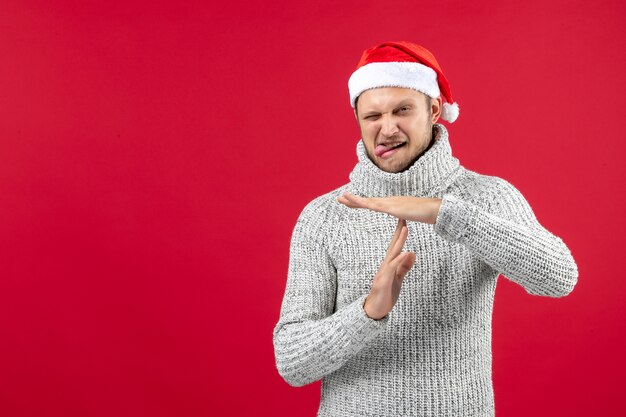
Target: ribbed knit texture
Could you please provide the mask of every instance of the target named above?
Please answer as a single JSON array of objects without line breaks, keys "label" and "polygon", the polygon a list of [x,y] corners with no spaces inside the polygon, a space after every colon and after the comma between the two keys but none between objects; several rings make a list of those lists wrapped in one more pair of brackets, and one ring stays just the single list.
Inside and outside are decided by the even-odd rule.
[{"label": "ribbed knit texture", "polygon": [[[578,270],[570,251],[563,241],[539,224],[529,204],[515,187],[499,177],[482,175],[465,169],[452,154],[447,129],[437,123],[435,143],[409,169],[401,173],[385,173],[369,160],[362,141],[357,144],[358,163],[350,175],[350,183],[313,200],[303,210],[293,230],[286,287],[279,320],[273,334],[276,363],[280,375],[291,385],[300,386],[322,379],[322,390],[318,416],[455,416],[494,416],[492,378],[491,328],[494,293],[499,274],[523,286],[529,294],[559,297],[569,294],[577,282]],[[396,227],[397,219],[387,214],[346,207],[335,200],[344,191],[363,196],[405,195],[443,198],[435,225],[408,221],[409,234],[403,250],[415,252],[416,262],[405,278],[397,304],[384,319],[377,321],[366,316],[362,306]]]}]

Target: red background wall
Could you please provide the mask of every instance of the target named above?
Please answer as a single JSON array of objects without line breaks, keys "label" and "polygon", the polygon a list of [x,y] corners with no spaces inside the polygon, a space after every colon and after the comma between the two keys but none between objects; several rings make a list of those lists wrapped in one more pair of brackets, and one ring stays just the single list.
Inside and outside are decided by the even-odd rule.
[{"label": "red background wall", "polygon": [[359,133],[348,102],[347,80],[364,49],[384,40],[410,39],[431,48],[444,68],[462,112],[450,129],[453,152],[467,169],[508,179],[524,193],[542,224],[566,242],[579,265],[579,282],[572,295],[562,299],[534,297],[502,277],[498,284],[494,317],[494,379],[497,411],[500,416],[609,416],[622,414],[626,342],[624,334],[624,149],[625,33],[626,7],[622,1],[430,2],[323,1],[319,2],[251,1],[239,3],[152,1],[108,2],[3,0],[0,13],[0,416],[314,416],[319,400],[319,383],[300,388],[288,387],[275,370],[272,341],[286,279],[289,239],[297,217],[307,201],[345,183],[356,160],[355,146]]}]

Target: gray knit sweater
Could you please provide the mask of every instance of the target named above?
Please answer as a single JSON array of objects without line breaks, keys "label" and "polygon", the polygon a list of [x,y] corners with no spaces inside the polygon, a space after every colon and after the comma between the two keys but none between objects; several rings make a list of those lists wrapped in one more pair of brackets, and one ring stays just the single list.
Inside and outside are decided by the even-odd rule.
[{"label": "gray knit sweater", "polygon": [[[435,142],[408,170],[400,173],[386,173],[375,166],[367,156],[362,140],[357,143],[358,162],[350,175],[349,183],[310,202],[301,212],[292,234],[287,282],[279,319],[273,334],[276,363],[280,375],[292,386],[301,386],[322,379],[322,390],[318,416],[494,416],[494,404],[492,377],[491,328],[494,293],[499,273],[520,285],[530,294],[557,297],[569,295],[577,281],[578,269],[570,251],[563,241],[540,225],[527,201],[513,185],[499,177],[482,175],[465,169],[452,154],[447,129],[437,123]],[[405,195],[443,198],[435,225],[408,221],[409,235],[403,250],[416,253],[416,262],[405,278],[397,304],[385,318],[377,321],[366,317],[363,304],[396,227],[397,219],[383,213],[345,207],[335,200],[344,191],[363,196]]]}]

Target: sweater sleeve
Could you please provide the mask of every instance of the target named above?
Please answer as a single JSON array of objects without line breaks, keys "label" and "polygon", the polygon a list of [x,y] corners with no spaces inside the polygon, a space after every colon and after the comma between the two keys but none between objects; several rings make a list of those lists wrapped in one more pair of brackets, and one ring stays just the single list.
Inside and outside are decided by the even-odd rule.
[{"label": "sweater sleeve", "polygon": [[366,295],[361,296],[353,302],[334,312],[337,273],[328,252],[327,233],[332,231],[321,207],[314,201],[303,210],[294,228],[290,246],[290,254],[287,281],[279,319],[273,331],[273,341],[277,370],[286,382],[293,386],[302,386],[313,382],[338,369],[359,351],[383,329],[388,319],[375,320],[368,317],[363,308]]},{"label": "sweater sleeve", "polygon": [[556,297],[566,296],[573,290],[578,278],[578,269],[569,249],[562,240],[544,228],[537,220],[529,204],[519,191],[513,185],[502,179],[498,179],[498,196],[494,206],[499,208],[498,215],[489,212],[469,202],[450,194],[445,194],[434,227],[435,232],[444,238],[464,245],[502,275],[524,287],[529,294]]}]

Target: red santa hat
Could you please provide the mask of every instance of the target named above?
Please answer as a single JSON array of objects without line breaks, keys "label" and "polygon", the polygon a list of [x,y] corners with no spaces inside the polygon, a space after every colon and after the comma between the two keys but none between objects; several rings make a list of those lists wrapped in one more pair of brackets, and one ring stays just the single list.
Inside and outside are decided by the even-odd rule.
[{"label": "red santa hat", "polygon": [[417,90],[433,98],[441,96],[444,100],[441,118],[451,123],[455,121],[459,114],[459,105],[453,100],[449,84],[433,54],[425,48],[419,45],[404,41],[399,42],[385,42],[364,51],[356,69],[351,76],[348,83],[351,105],[354,109],[356,100],[361,93],[369,89],[380,87],[402,87]]}]

